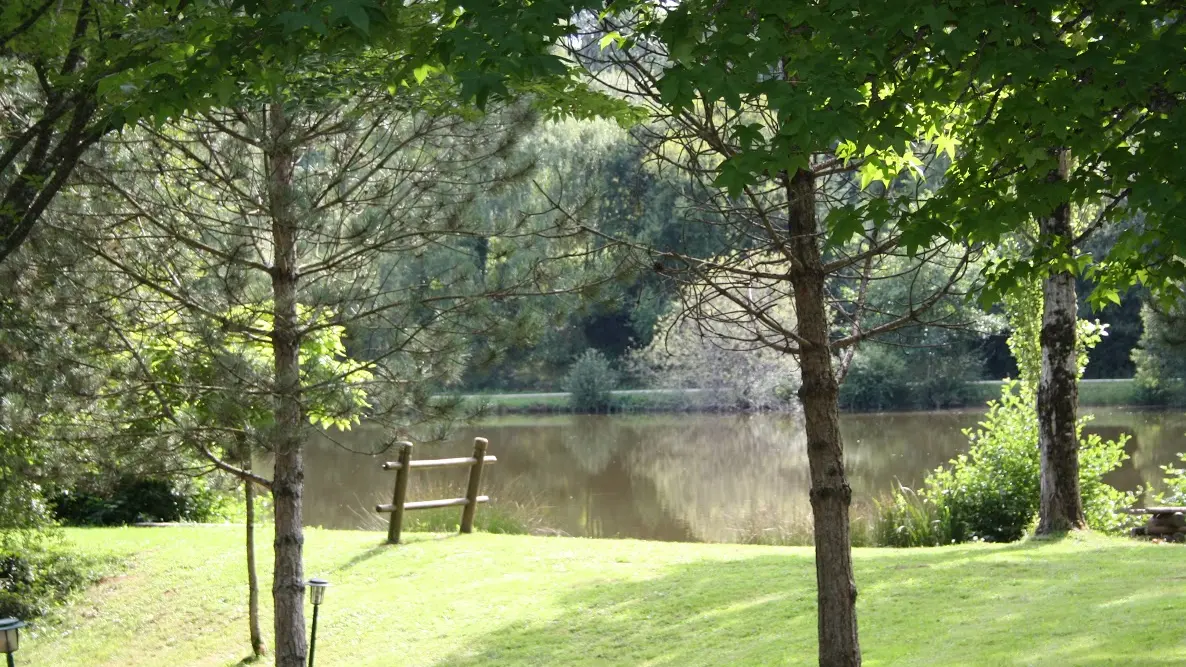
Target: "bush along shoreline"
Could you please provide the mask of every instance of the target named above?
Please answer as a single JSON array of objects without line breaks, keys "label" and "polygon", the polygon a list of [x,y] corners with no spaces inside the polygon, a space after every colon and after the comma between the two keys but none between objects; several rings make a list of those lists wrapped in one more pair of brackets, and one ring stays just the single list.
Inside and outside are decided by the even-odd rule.
[{"label": "bush along shoreline", "polygon": [[[1005,305],[1014,331],[1007,342],[1021,372],[1021,380],[1004,382],[997,400],[988,402],[988,411],[977,427],[963,430],[969,442],[968,451],[928,474],[918,491],[900,487],[878,506],[877,538],[883,545],[899,547],[930,546],[974,541],[1009,542],[1021,539],[1035,526],[1040,504],[1040,462],[1037,397],[1042,357],[1035,311],[1022,294]],[[1078,442],[1079,484],[1084,518],[1089,529],[1117,534],[1133,526],[1135,520],[1119,511],[1135,504],[1137,493],[1119,491],[1103,480],[1129,457],[1124,450],[1128,435],[1111,441],[1082,433],[1089,417],[1081,417],[1074,428]],[[1105,329],[1097,323],[1079,320],[1077,338],[1078,378],[1081,383],[1090,350],[1101,340]]]},{"label": "bush along shoreline", "polygon": [[[1033,397],[1019,382],[1006,384],[999,400],[990,402],[988,413],[976,428],[963,431],[969,439],[970,450],[928,474],[919,490],[898,486],[879,505],[874,537],[879,545],[897,547],[933,546],[974,541],[1009,542],[1021,539],[1033,527],[1039,508],[1039,460],[1037,422]],[[1103,481],[1103,477],[1120,466],[1128,457],[1124,451],[1127,435],[1115,440],[1104,440],[1097,435],[1083,435],[1082,431],[1089,418],[1083,418],[1078,425],[1080,445],[1080,485],[1088,527],[1113,535],[1132,527],[1133,519],[1117,511],[1136,503],[1136,493],[1118,491]]]}]

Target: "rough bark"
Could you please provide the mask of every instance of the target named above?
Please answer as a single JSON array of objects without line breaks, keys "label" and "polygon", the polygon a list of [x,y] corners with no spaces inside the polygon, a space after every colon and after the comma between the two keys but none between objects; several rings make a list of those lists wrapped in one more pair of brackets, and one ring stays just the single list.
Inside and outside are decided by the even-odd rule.
[{"label": "rough bark", "polygon": [[[259,656],[265,655],[266,650],[262,637],[259,616],[259,588],[256,564],[255,543],[254,484],[251,480],[244,480],[246,517],[245,522],[246,556],[249,593],[249,631],[250,641],[254,655]],[[250,458],[245,462],[245,469],[250,470]]]},{"label": "rough bark", "polygon": [[302,503],[303,483],[303,447],[302,436],[304,416],[300,398],[299,327],[297,316],[297,285],[296,248],[298,224],[293,191],[295,159],[288,119],[280,102],[268,106],[268,197],[274,247],[271,273],[273,292],[274,409],[275,419],[273,442],[275,463],[272,486],[275,520],[273,597],[274,603],[275,661],[276,667],[304,667],[307,648],[303,603],[304,599]]},{"label": "rough bark", "polygon": [[813,514],[818,616],[819,662],[820,667],[857,667],[861,662],[855,604],[857,593],[852,566],[849,517],[851,489],[845,475],[838,409],[838,383],[834,372],[826,304],[825,279],[815,202],[815,178],[809,171],[800,170],[790,180],[789,248],[792,259],[790,278],[794,294],[801,346],[800,361],[802,380],[799,396],[803,404],[811,484],[810,497]]},{"label": "rough bark", "polygon": [[[1078,399],[1076,338],[1077,300],[1074,275],[1068,271],[1057,271],[1043,280],[1044,306],[1040,337],[1042,364],[1037,397],[1037,411],[1039,419],[1040,473],[1040,504],[1038,534],[1051,534],[1085,527],[1079,484],[1078,442],[1076,431]],[[1070,252],[1073,234],[1069,205],[1062,203],[1050,216],[1039,220],[1040,241],[1044,247],[1061,247]],[[1055,182],[1069,178],[1069,155],[1062,151],[1058,170],[1051,173],[1049,180]]]}]

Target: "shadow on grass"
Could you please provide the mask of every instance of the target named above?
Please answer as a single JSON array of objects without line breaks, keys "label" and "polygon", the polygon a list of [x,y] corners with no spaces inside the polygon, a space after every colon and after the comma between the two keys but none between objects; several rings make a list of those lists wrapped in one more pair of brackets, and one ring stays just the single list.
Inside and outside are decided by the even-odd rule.
[{"label": "shadow on grass", "polygon": [[[1186,611],[1186,601],[1158,575],[1173,567],[1179,553],[1156,549],[1061,550],[1051,541],[1030,541],[996,549],[927,549],[865,552],[856,560],[862,642],[867,665],[1084,665],[1138,665],[1156,667],[1185,664],[1186,648],[1177,638],[1174,620]],[[674,566],[658,577],[642,581],[606,582],[560,593],[553,602],[559,613],[541,619],[494,628],[472,641],[469,649],[436,662],[439,667],[470,667],[480,665],[816,665],[815,573],[809,556],[801,554],[763,555],[750,558]]]},{"label": "shadow on grass", "polygon": [[356,555],[333,570],[333,574],[338,574],[352,569],[362,564],[391,550],[399,547],[401,545],[392,545],[384,542],[371,547]]},{"label": "shadow on grass", "polygon": [[385,540],[356,555],[331,571],[336,574],[348,571],[374,558],[382,555],[392,550],[397,550],[413,544],[439,540],[454,539],[460,536],[456,533],[444,534],[419,533],[411,535],[404,535],[400,544],[388,544]]}]

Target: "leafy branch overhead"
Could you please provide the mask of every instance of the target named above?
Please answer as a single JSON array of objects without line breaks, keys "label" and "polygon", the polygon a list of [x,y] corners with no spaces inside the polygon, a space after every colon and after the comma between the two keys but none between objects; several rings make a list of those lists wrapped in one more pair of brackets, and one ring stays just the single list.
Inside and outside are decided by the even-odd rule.
[{"label": "leafy branch overhead", "polygon": [[0,7],[0,77],[9,107],[0,153],[0,262],[22,244],[72,173],[84,153],[104,136],[145,120],[157,126],[187,114],[311,93],[326,99],[342,99],[357,91],[387,90],[392,95],[435,79],[437,104],[485,107],[491,101],[529,94],[549,117],[604,115],[628,123],[640,117],[635,110],[579,81],[554,48],[568,33],[559,20],[571,10],[563,3],[480,2],[463,6],[452,2],[401,3],[378,0],[154,0],[128,5],[97,0],[11,0]]},{"label": "leafy branch overhead", "polygon": [[[127,335],[129,347],[119,354],[126,363],[135,363],[143,375],[135,380],[151,391],[144,395],[147,400],[164,402],[177,419],[193,425],[217,423],[217,427],[246,434],[263,433],[270,425],[271,409],[267,379],[272,371],[271,342],[236,331],[214,338],[209,331],[202,334],[175,312],[164,314]],[[311,333],[303,339],[300,354],[306,416],[311,424],[346,429],[359,423],[368,407],[366,385],[374,379],[367,363],[349,359],[344,342],[345,327],[332,325],[330,313],[303,307],[298,310]],[[253,320],[246,327],[271,329],[267,303],[251,308],[238,308],[226,314],[230,321]],[[246,382],[246,387],[233,386]]]},{"label": "leafy branch overhead", "polygon": [[[816,168],[823,153],[857,169],[862,190],[921,173],[921,155],[937,154],[942,184],[921,206],[881,206],[829,216],[829,234],[847,240],[865,223],[900,227],[906,249],[922,249],[939,239],[992,243],[1066,201],[1071,207],[1094,207],[1098,215],[1084,227],[1084,235],[1108,222],[1139,216],[1143,223],[1128,227],[1106,255],[1085,259],[1076,247],[1052,248],[991,273],[989,300],[994,301],[1023,274],[1071,262],[1098,285],[1092,300],[1099,306],[1136,281],[1170,299],[1186,274],[1182,183],[1186,183],[1181,142],[1186,133],[1186,36],[1181,8],[1172,2],[1043,2],[1012,6],[974,2],[910,2],[888,6],[848,2],[801,6],[759,0],[739,3],[690,2],[660,9],[648,3],[614,2],[602,49],[654,53],[654,44],[665,45],[664,64],[654,78],[660,102],[676,112],[722,113],[731,130],[730,146],[716,172],[715,184],[734,196],[776,174]],[[1072,155],[1075,165],[1064,184],[1047,182],[1061,152]]]}]

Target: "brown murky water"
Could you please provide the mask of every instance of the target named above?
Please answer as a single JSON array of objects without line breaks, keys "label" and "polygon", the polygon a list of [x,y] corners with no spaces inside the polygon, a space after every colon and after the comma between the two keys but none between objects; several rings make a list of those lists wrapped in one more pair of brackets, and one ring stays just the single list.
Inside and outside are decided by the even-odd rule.
[{"label": "brown murky water", "polygon": [[[415,459],[468,455],[473,435],[486,436],[499,462],[487,468],[482,491],[502,508],[530,518],[531,525],[579,536],[727,542],[806,534],[810,527],[809,488],[804,435],[797,417],[784,415],[663,414],[659,415],[506,417],[489,420],[460,432],[443,443],[416,445]],[[977,424],[980,411],[947,411],[943,412],[843,415],[842,425],[856,516],[869,516],[874,498],[884,495],[897,480],[908,486],[919,483],[926,472],[963,451],[967,445],[961,429]],[[380,463],[394,456],[356,454],[382,447],[377,433],[363,428],[314,441],[307,450],[305,517],[308,525],[332,528],[382,529],[386,520],[373,512],[375,502],[389,502],[395,474],[381,470]],[[1174,461],[1177,452],[1186,451],[1186,415],[1171,412],[1097,408],[1091,430],[1111,439],[1128,432],[1130,460],[1109,481],[1125,490],[1156,483],[1161,477],[1160,465]],[[408,500],[463,496],[464,470],[415,471]]]}]

